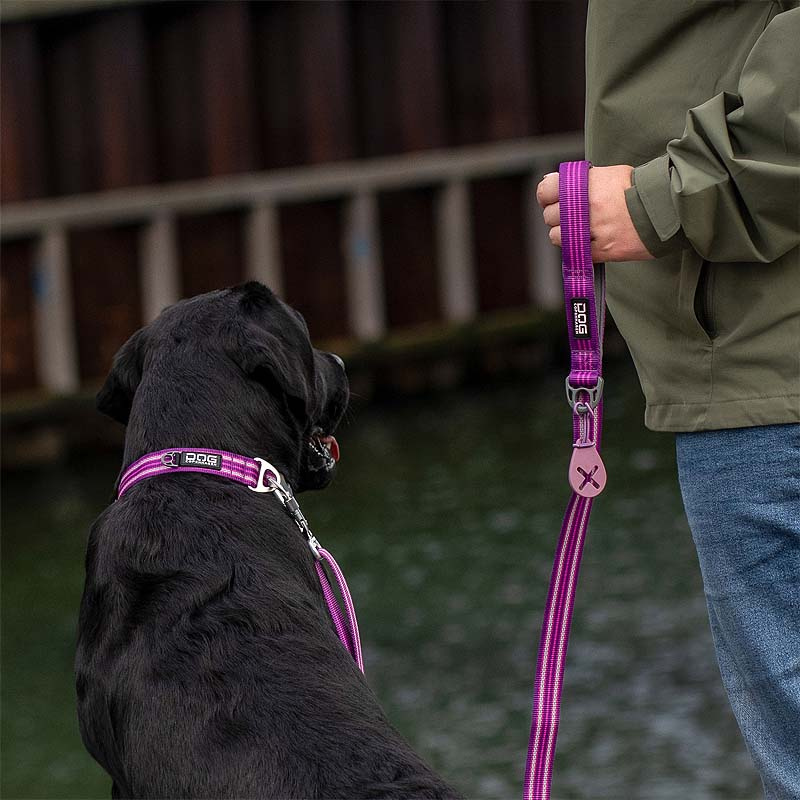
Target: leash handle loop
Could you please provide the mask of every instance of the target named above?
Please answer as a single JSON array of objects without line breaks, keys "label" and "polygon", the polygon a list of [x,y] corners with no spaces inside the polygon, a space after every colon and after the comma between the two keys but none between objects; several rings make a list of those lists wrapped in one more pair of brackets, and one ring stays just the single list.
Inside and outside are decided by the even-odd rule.
[{"label": "leash handle loop", "polygon": [[523,800],[549,800],[553,763],[558,729],[562,686],[576,586],[593,499],[605,486],[605,470],[598,452],[602,423],[602,344],[605,306],[603,265],[592,265],[588,193],[589,161],[562,162],[559,168],[559,197],[562,240],[562,272],[570,353],[570,373],[566,380],[567,397],[572,409],[573,433],[573,455],[570,463],[569,480],[572,490],[558,540],[545,608],[537,659],[529,743],[524,784]]}]

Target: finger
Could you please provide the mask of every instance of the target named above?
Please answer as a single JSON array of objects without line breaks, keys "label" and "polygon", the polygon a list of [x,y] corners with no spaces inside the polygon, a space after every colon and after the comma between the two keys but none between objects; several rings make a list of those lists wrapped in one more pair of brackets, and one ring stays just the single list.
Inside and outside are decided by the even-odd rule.
[{"label": "finger", "polygon": [[543,217],[544,221],[549,227],[560,226],[560,203],[556,203],[546,206],[543,212]]},{"label": "finger", "polygon": [[536,193],[537,201],[542,208],[552,204],[558,202],[559,192],[559,173],[553,172],[545,175],[542,181],[538,184]]},{"label": "finger", "polygon": [[549,237],[552,244],[561,247],[561,229],[560,225],[551,228],[549,233]]}]

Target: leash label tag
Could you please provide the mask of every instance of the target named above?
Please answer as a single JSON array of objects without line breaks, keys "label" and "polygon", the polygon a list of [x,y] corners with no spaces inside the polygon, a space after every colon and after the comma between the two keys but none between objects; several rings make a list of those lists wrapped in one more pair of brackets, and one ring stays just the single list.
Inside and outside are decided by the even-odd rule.
[{"label": "leash label tag", "polygon": [[575,444],[569,466],[569,483],[572,489],[579,495],[585,497],[594,497],[602,492],[606,484],[607,476],[603,462],[594,444],[583,445]]},{"label": "leash label tag", "polygon": [[588,302],[587,298],[574,298],[571,300],[572,308],[573,336],[579,339],[590,339]]},{"label": "leash label tag", "polygon": [[221,456],[217,454],[204,453],[198,452],[182,452],[180,455],[180,466],[202,467],[208,469],[221,470],[222,467]]}]

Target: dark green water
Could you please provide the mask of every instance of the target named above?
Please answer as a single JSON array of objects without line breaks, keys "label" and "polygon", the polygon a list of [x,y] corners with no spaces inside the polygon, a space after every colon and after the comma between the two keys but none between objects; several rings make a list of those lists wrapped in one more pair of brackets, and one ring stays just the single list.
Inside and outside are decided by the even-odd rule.
[{"label": "dark green water", "polygon": [[[368,677],[395,724],[441,773],[474,798],[515,798],[519,795],[528,733],[533,664],[553,551],[566,497],[569,421],[560,376],[495,388],[466,391],[364,412],[339,434],[343,457],[337,482],[326,492],[300,499],[316,533],[344,567],[357,604]],[[595,506],[578,589],[566,675],[553,790],[554,798],[673,800],[740,800],[759,797],[758,783],[723,694],[712,649],[696,560],[676,487],[672,436],[644,431],[638,387],[629,369],[618,366],[607,381],[606,459],[610,486]],[[110,782],[81,747],[74,713],[71,668],[76,613],[83,580],[83,546],[88,525],[108,500],[119,459],[102,457],[67,467],[7,476],[3,482],[2,651],[2,797],[7,798],[107,798]]]}]

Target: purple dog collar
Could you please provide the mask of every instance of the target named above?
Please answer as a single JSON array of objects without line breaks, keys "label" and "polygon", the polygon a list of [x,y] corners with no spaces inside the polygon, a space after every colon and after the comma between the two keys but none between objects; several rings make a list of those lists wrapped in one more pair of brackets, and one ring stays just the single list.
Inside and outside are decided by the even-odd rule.
[{"label": "purple dog collar", "polygon": [[265,482],[270,478],[277,483],[281,483],[280,474],[269,463],[259,458],[251,458],[225,451],[202,448],[171,448],[150,453],[137,460],[125,471],[120,480],[117,500],[134,485],[144,479],[173,473],[190,472],[198,472],[227,478],[245,485],[253,491],[266,492],[271,490]]},{"label": "purple dog collar", "polygon": [[[146,454],[130,465],[120,478],[117,501],[133,486],[143,480],[175,473],[192,472],[219,476],[237,482],[258,493],[274,493],[292,520],[307,537],[309,546],[315,558],[315,565],[324,598],[338,637],[363,674],[364,669],[360,636],[354,605],[344,575],[331,553],[320,546],[299,506],[290,486],[284,482],[278,470],[263,458],[251,458],[230,452],[203,448],[171,448]],[[333,575],[344,604],[343,612],[322,562],[327,564]]]}]

